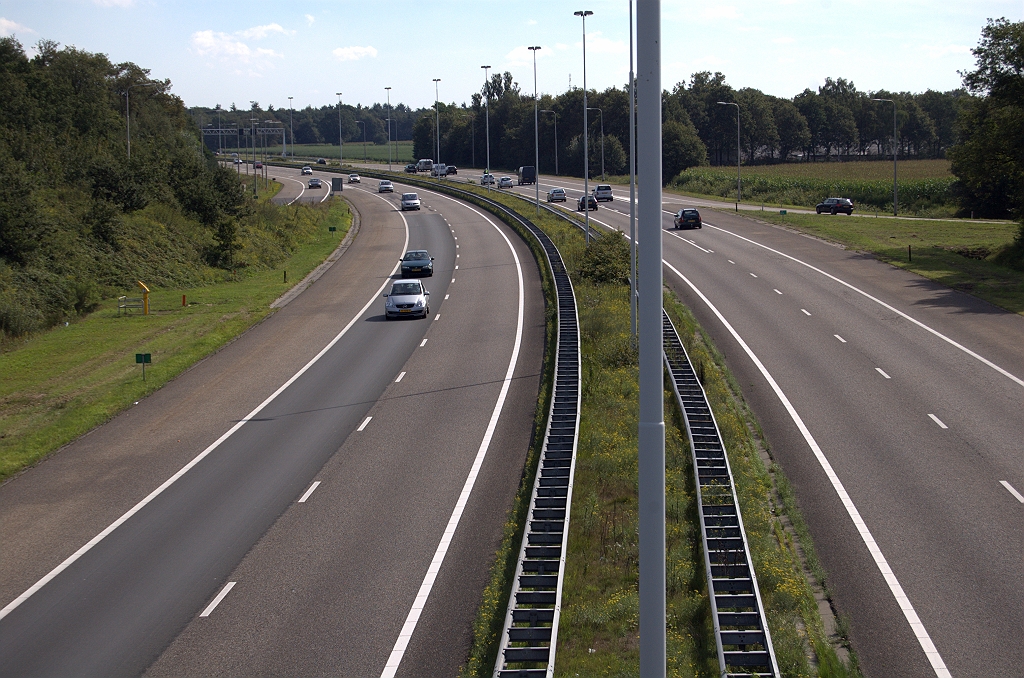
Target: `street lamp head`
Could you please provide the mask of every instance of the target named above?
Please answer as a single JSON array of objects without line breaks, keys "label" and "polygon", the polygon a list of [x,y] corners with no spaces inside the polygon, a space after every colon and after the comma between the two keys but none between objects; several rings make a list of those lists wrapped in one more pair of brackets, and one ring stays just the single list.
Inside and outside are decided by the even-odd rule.
[{"label": "street lamp head", "polygon": [[528,49],[532,51],[540,50],[541,48],[541,46],[529,46]]},{"label": "street lamp head", "polygon": [[585,11],[578,11],[574,12],[574,15],[584,17],[593,15],[593,12],[588,10],[583,10]]}]

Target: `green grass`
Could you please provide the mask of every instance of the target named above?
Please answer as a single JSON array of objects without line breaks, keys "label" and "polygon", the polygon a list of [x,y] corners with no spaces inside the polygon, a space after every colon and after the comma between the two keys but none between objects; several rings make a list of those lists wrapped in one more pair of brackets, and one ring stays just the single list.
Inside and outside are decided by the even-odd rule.
[{"label": "green grass", "polygon": [[[804,177],[831,180],[847,180],[888,181],[891,188],[893,169],[890,155],[889,161],[814,162],[786,163],[771,165],[742,166],[741,171],[742,175],[759,176]],[[907,180],[946,179],[953,176],[950,170],[950,161],[943,159],[930,159],[926,160],[898,160],[898,178]],[[735,178],[735,167],[731,172]]]},{"label": "green grass", "polygon": [[[540,225],[557,245],[574,280],[580,320],[583,367],[583,405],[556,666],[557,676],[632,676],[638,674],[637,519],[637,354],[629,339],[628,286],[592,283],[579,277],[586,247],[578,230],[543,212],[539,220],[526,202],[494,191],[489,196],[513,207]],[[798,540],[819,582],[827,581],[814,555],[813,545],[781,473],[769,474],[760,456],[756,424],[724,367],[724,362],[688,311],[668,296],[665,301],[695,362],[704,365],[705,385],[730,455],[744,517],[779,660],[785,675],[857,676],[857,670],[842,664],[827,639],[796,546]],[[670,391],[666,391],[666,494],[669,676],[716,676],[718,671],[698,528],[692,467],[685,430]],[[518,548],[522,527],[511,528],[517,513],[513,510],[476,625],[471,659],[461,676],[486,676],[492,670],[497,633],[509,590],[508,552]],[[783,528],[784,514],[796,530]]]},{"label": "green grass", "polygon": [[[287,270],[292,284],[300,280],[333,250],[352,222],[348,206],[343,201],[332,201],[324,205],[275,208],[289,214],[288,225],[298,243],[289,257],[273,268],[239,272],[240,279],[196,288],[154,289],[150,296],[151,315],[118,315],[116,298],[103,301],[96,311],[70,324],[34,336],[0,355],[0,480],[8,477],[83,434],[155,390],[268,315],[270,303],[291,286],[283,282],[283,270]],[[153,362],[147,367],[146,382],[142,382],[141,369],[134,361],[134,353],[151,353]],[[340,227],[337,233],[328,233],[329,224]],[[189,306],[180,305],[184,293]]]},{"label": "green grass", "polygon": [[872,254],[881,260],[913,272],[952,288],[969,293],[1015,313],[1024,313],[1024,273],[996,263],[996,259],[1011,245],[1019,230],[1018,224],[981,221],[956,221],[897,219],[798,214],[783,215],[766,211],[757,213],[757,218],[783,225]]},{"label": "green grass", "polygon": [[[288,148],[290,154],[299,159],[309,159],[324,158],[337,166],[339,151],[338,145],[316,144],[297,144]],[[403,165],[416,160],[413,156],[413,140],[393,141],[391,145],[392,161]],[[388,144],[377,145],[368,141],[365,147],[367,162],[388,162]],[[345,142],[343,154],[345,162],[363,162],[364,154],[363,142]],[[280,160],[282,145],[267,146],[266,152],[269,160]],[[237,152],[244,157],[245,149],[224,148],[223,153]]]}]

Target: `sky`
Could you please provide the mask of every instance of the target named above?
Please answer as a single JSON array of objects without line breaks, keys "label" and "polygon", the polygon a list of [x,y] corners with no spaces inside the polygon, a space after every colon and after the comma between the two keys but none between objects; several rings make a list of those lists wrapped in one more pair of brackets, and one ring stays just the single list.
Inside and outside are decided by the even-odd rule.
[{"label": "sky", "polygon": [[[335,104],[341,91],[343,103],[368,105],[386,101],[385,86],[391,86],[391,103],[419,107],[433,106],[436,88],[440,101],[462,104],[481,88],[486,64],[493,73],[508,71],[526,94],[533,90],[533,53],[526,47],[539,45],[536,61],[538,92],[556,94],[584,83],[583,22],[572,11],[582,9],[595,12],[586,21],[586,86],[598,90],[627,84],[630,52],[628,0],[577,0],[573,5],[555,0],[509,0],[501,3],[476,0],[322,0],[318,2],[229,3],[216,0],[0,0],[0,35],[15,35],[28,50],[41,38],[105,54],[115,63],[130,61],[150,70],[152,78],[172,80],[172,90],[189,106],[248,106],[251,100],[278,108],[317,106]],[[959,88],[959,72],[973,69],[973,48],[988,17],[1024,21],[1024,0],[662,0],[662,88],[669,89],[700,71],[721,71],[734,88],[750,87],[788,99],[808,88],[815,89],[829,77],[850,79],[860,90],[921,91]]]}]

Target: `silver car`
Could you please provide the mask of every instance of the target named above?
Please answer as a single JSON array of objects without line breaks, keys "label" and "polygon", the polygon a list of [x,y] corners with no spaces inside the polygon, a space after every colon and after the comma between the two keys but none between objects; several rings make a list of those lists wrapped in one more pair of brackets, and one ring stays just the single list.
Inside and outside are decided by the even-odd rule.
[{"label": "silver car", "polygon": [[394,193],[394,188],[392,182],[389,180],[380,180],[378,187],[378,193],[390,192]]},{"label": "silver car", "polygon": [[348,183],[361,183],[360,176],[357,174],[353,173],[348,176]]},{"label": "silver car", "polygon": [[514,184],[511,177],[504,176],[499,179],[498,184],[498,189],[508,188],[512,188]]},{"label": "silver car", "polygon": [[482,175],[480,185],[491,185],[495,184],[495,179],[493,174],[486,173]]},{"label": "silver car", "polygon": [[401,200],[401,211],[410,210],[420,210],[421,208],[420,200],[416,193],[403,193]]},{"label": "silver car", "polygon": [[385,315],[388,320],[404,316],[419,316],[425,319],[429,313],[429,293],[419,280],[400,279],[393,283],[390,293],[384,293],[385,303]]},{"label": "silver car", "polygon": [[312,169],[309,165],[302,167],[301,172],[302,175],[312,175]]},{"label": "silver car", "polygon": [[613,201],[614,197],[612,191],[612,187],[609,185],[597,185],[593,192],[594,197],[596,201]]},{"label": "silver car", "polygon": [[547,196],[547,201],[550,202],[560,201],[561,202],[566,202],[567,198],[564,189],[559,187],[555,187],[548,191]]}]

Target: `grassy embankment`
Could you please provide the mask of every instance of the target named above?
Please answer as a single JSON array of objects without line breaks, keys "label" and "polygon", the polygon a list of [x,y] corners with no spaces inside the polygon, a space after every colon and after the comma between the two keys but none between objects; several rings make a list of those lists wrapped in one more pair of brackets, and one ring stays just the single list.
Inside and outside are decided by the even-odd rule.
[{"label": "grassy embankment", "polygon": [[1001,258],[1012,245],[1019,230],[1018,224],[981,221],[956,221],[897,219],[851,218],[842,215],[780,214],[766,211],[756,213],[757,218],[772,223],[784,225],[859,250],[869,252],[880,259],[952,288],[969,293],[1015,313],[1024,313],[1024,272],[1000,264]]},{"label": "grassy embankment", "polygon": [[[541,225],[558,246],[573,279],[578,302],[583,356],[583,407],[556,670],[558,676],[629,676],[638,672],[637,447],[638,400],[637,355],[629,337],[628,285],[604,281],[608,260],[625,269],[624,248],[610,237],[600,257],[588,259],[580,232],[546,213],[538,220],[531,209],[516,198],[491,191],[491,196],[517,208]],[[856,669],[844,666],[829,643],[798,553],[796,533],[807,563],[821,583],[825,581],[808,534],[783,477],[774,464],[769,474],[762,460],[757,426],[724,368],[724,362],[686,309],[667,296],[666,303],[694,360],[703,365],[704,383],[727,445],[777,653],[785,676],[857,676]],[[692,465],[684,426],[670,391],[666,390],[666,491],[667,511],[669,676],[714,676],[718,673],[698,527]],[[474,645],[462,676],[490,675],[510,584],[507,554],[517,551],[522,532],[509,525],[476,623]]]},{"label": "grassy embankment", "polygon": [[[319,264],[335,249],[352,222],[347,202],[335,201],[316,206],[275,207],[266,202],[273,190],[262,196],[258,210],[265,228],[246,233],[244,246],[275,265],[239,271],[234,280],[229,272],[213,271],[222,281],[197,288],[154,288],[150,295],[151,315],[117,315],[117,299],[102,301],[97,310],[73,323],[32,336],[0,354],[0,480],[8,477],[107,420],[142,397],[149,394],[271,313],[270,303]],[[152,364],[147,366],[145,383],[135,362],[135,353],[152,353]],[[188,306],[181,307],[182,295],[186,295]],[[123,292],[137,297],[138,289]],[[283,283],[285,269],[291,283]],[[328,233],[329,226],[337,227],[337,233]]]},{"label": "grassy embankment", "polygon": [[[288,148],[290,154],[299,159],[309,159],[324,158],[336,166],[339,154],[338,146],[323,144],[297,144]],[[413,157],[413,140],[393,141],[391,145],[392,163],[403,165],[417,160]],[[366,162],[388,163],[388,147],[387,143],[378,145],[368,141],[365,146]],[[362,142],[345,142],[343,153],[344,162],[363,162],[364,150]],[[279,144],[266,147],[267,159],[279,160],[282,152],[282,146]],[[221,150],[226,154],[237,152],[244,157],[245,149],[229,148],[225,147]],[[259,153],[264,151],[260,148]]]}]

